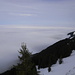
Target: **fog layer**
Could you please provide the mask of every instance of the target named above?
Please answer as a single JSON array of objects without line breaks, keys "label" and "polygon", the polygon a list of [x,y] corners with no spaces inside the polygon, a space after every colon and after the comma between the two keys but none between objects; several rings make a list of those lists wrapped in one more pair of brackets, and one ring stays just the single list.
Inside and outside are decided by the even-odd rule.
[{"label": "fog layer", "polygon": [[58,27],[49,27],[47,28],[43,27],[39,28],[41,27],[36,28],[38,27],[34,28],[36,27],[28,28],[29,27],[25,28],[19,28],[21,27],[17,28],[18,27],[14,28],[16,27],[12,28],[13,27],[9,28],[8,27],[6,28],[7,27],[3,28],[5,27],[0,27],[0,73],[5,71],[5,70],[9,69],[15,64],[18,62],[18,57],[19,53],[18,52],[21,47],[21,43],[23,42],[26,43],[27,47],[28,48],[30,52],[35,53],[40,51],[54,43],[60,40],[68,37],[67,34],[67,33],[75,30],[74,28],[67,28],[69,27],[65,28],[64,26],[64,28],[60,27],[62,28]]}]

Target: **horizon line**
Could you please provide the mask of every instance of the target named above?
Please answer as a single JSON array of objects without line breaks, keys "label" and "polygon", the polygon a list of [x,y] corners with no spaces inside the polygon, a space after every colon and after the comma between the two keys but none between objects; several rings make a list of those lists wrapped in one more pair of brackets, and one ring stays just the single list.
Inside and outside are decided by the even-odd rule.
[{"label": "horizon line", "polygon": [[32,29],[30,28],[37,29],[52,29],[50,28],[54,29],[58,29],[56,28],[63,29],[65,28],[66,29],[75,29],[74,27],[66,26],[33,26],[35,25],[30,26],[29,24],[29,26],[25,25],[27,26],[21,25],[15,25],[9,26],[11,25],[4,26],[6,25],[0,25],[0,29],[1,27],[4,28],[28,28]]}]

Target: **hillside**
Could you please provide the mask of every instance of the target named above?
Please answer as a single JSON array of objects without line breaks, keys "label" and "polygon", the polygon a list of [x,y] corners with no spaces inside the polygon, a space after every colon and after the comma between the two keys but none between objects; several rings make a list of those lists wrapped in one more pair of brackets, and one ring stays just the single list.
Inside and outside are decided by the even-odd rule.
[{"label": "hillside", "polygon": [[57,63],[57,64],[56,64],[51,67],[52,69],[52,71],[50,72],[47,71],[47,67],[46,69],[41,69],[40,72],[41,70],[41,75],[75,75],[75,51],[73,51],[71,55],[71,56],[68,57],[63,59],[63,63],[62,64],[58,64],[58,61]]}]

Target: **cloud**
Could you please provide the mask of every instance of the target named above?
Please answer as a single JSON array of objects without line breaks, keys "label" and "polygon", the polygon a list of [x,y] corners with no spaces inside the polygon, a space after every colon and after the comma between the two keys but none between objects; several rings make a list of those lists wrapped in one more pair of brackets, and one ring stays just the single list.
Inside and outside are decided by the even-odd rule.
[{"label": "cloud", "polygon": [[32,14],[19,14],[17,15],[24,16],[35,16]]},{"label": "cloud", "polygon": [[19,16],[37,16],[34,14],[26,14],[18,13],[20,14],[16,13],[9,13],[10,15]]}]

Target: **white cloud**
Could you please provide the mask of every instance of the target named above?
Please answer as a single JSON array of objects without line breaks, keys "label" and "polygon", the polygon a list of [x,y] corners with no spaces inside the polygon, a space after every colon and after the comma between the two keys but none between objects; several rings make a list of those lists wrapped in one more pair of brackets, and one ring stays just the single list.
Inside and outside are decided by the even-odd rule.
[{"label": "white cloud", "polygon": [[24,16],[33,16],[33,14],[19,14],[17,15]]},{"label": "white cloud", "polygon": [[28,14],[16,13],[9,13],[10,15],[19,16],[37,16],[34,14]]}]

